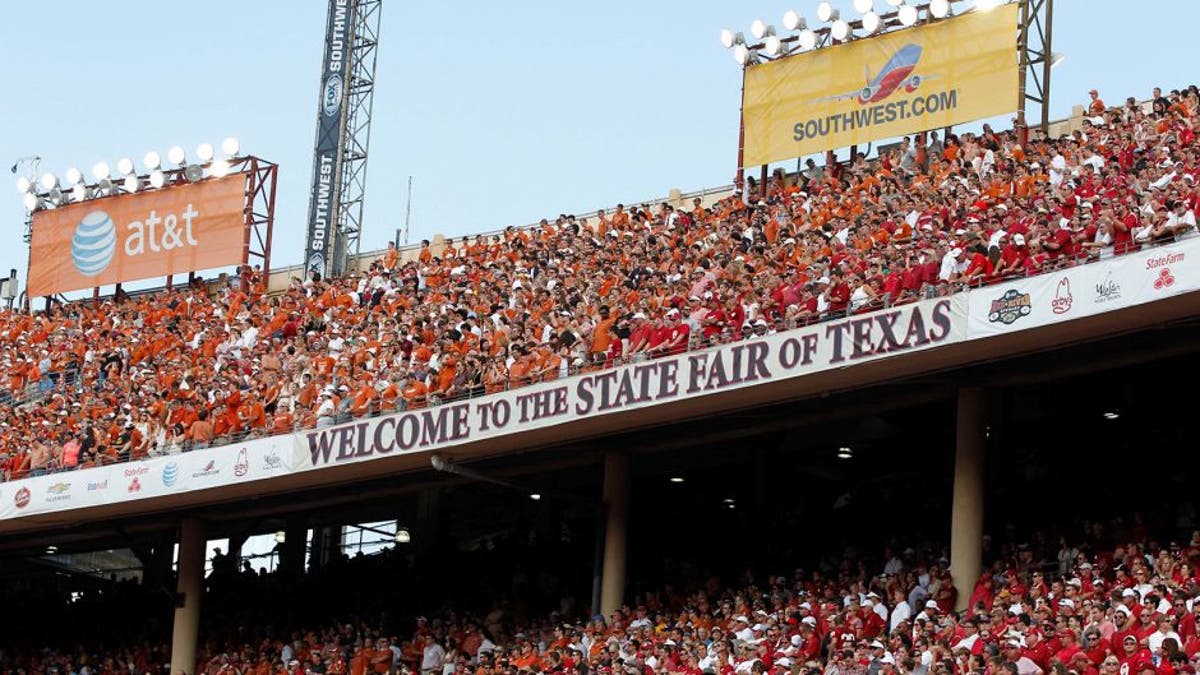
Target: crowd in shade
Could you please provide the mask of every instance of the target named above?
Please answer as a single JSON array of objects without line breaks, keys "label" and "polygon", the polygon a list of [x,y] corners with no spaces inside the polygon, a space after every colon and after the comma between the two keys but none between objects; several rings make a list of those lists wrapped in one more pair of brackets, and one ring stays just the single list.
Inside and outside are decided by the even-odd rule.
[{"label": "crowd in shade", "polygon": [[0,359],[6,404],[0,411],[0,472],[8,479],[189,450],[494,392],[593,368],[669,355],[718,342],[741,340],[834,317],[956,292],[963,288],[1114,256],[1195,233],[1200,161],[1195,143],[1200,95],[1195,86],[1165,94],[1156,88],[1149,103],[1107,107],[1095,93],[1081,128],[1062,138],[1022,140],[1014,131],[915,135],[877,159],[809,166],[793,176],[777,173],[763,185],[751,180],[713,204],[622,206],[586,219],[567,216],[491,235],[454,239],[403,258],[393,246],[366,271],[328,280],[310,273],[279,293],[265,293],[266,279],[249,267],[220,284],[197,284],[136,297],[59,304],[41,313],[0,312]]},{"label": "crowd in shade", "polygon": [[[1138,523],[1118,533],[1109,526],[1084,525],[1087,535],[1078,544],[1039,536],[1030,544],[1006,545],[987,552],[988,565],[965,599],[954,589],[942,548],[886,546],[879,555],[842,557],[841,563],[757,577],[748,573],[725,583],[715,577],[645,593],[606,617],[563,605],[560,612],[515,612],[501,602],[479,612],[442,608],[426,617],[392,611],[368,619],[366,610],[340,615],[292,617],[301,622],[291,628],[273,604],[239,593],[252,615],[218,613],[201,642],[195,672],[210,674],[387,673],[433,675],[510,675],[540,673],[559,675],[1065,675],[1182,675],[1200,671],[1200,576],[1200,531],[1187,542],[1154,541]],[[103,674],[165,672],[170,656],[165,642],[125,640],[121,648],[84,647],[88,636],[78,636],[77,647],[26,651],[19,648],[0,650],[0,672]],[[378,589],[396,571],[385,565],[355,569],[355,584]]]}]

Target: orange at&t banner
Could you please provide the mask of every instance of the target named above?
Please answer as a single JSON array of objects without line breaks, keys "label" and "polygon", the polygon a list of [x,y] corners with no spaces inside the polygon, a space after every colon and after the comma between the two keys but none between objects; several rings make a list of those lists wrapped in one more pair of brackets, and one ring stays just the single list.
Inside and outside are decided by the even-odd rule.
[{"label": "orange at&t banner", "polygon": [[761,165],[823,151],[976,120],[1013,112],[1018,101],[1017,3],[1013,3],[985,12],[971,12],[957,17],[747,67],[743,103],[744,142],[743,166]]},{"label": "orange at&t banner", "polygon": [[106,285],[239,264],[244,261],[246,186],[246,175],[235,175],[146,192],[95,199],[33,214],[28,294],[37,297]]}]

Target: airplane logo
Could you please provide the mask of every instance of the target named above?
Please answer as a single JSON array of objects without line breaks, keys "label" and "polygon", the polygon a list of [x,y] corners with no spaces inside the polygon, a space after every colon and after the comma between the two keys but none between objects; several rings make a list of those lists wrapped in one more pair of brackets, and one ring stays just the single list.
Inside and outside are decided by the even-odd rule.
[{"label": "airplane logo", "polygon": [[902,87],[908,94],[916,91],[924,81],[937,78],[937,75],[923,75],[914,72],[922,53],[922,46],[910,43],[905,45],[895,52],[876,75],[871,75],[869,66],[865,66],[866,84],[860,89],[829,97],[818,99],[813,103],[854,99],[861,105],[876,103],[886,99]]}]

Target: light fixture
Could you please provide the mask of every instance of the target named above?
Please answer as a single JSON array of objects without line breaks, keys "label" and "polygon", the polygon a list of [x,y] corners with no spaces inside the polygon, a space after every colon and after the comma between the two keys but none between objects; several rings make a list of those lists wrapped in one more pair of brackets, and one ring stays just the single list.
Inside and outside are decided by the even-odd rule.
[{"label": "light fixture", "polygon": [[184,165],[186,156],[182,147],[178,146],[171,147],[168,152],[168,161],[174,165]]},{"label": "light fixture", "polygon": [[23,201],[23,203],[27,211],[33,212],[37,209],[39,201],[37,195],[31,192],[25,194]]},{"label": "light fixture", "polygon": [[411,532],[406,528],[398,528],[394,536],[395,543],[406,544],[411,543]]},{"label": "light fixture", "polygon": [[1119,411],[1113,409],[1107,411],[1103,413],[1103,417],[1107,420],[1114,420],[1119,419],[1120,415]]},{"label": "light fixture", "polygon": [[541,493],[534,492],[529,494],[529,498],[534,501],[540,501],[542,497]]},{"label": "light fixture", "polygon": [[853,6],[856,12],[860,14],[865,14],[873,10],[874,0],[853,0]]},{"label": "light fixture", "polygon": [[823,22],[829,22],[839,17],[839,13],[837,9],[835,9],[829,1],[819,3],[816,14],[818,19]]},{"label": "light fixture", "polygon": [[25,176],[19,176],[16,181],[16,186],[19,193],[29,193],[33,186],[33,182]]},{"label": "light fixture", "polygon": [[756,39],[762,39],[775,34],[774,26],[767,24],[762,19],[755,19],[751,25],[751,32]]},{"label": "light fixture", "polygon": [[111,194],[113,190],[113,181],[107,177],[98,181],[97,186],[97,191],[104,194]]},{"label": "light fixture", "polygon": [[727,498],[723,500],[723,503],[728,504],[734,504],[735,500],[732,498]]},{"label": "light fixture", "polygon": [[59,187],[55,186],[54,188],[50,189],[47,195],[47,199],[52,205],[56,206],[60,205],[65,201],[63,192]]},{"label": "light fixture", "polygon": [[152,171],[160,168],[161,164],[161,159],[159,153],[155,151],[150,151],[145,154],[143,160],[144,168],[149,171]]},{"label": "light fixture", "polygon": [[777,35],[769,35],[764,42],[764,52],[771,56],[778,56],[782,50],[782,41]]},{"label": "light fixture", "polygon": [[196,153],[199,159],[203,162],[208,162],[212,160],[214,156],[214,149],[212,145],[208,143],[200,143],[196,149]]},{"label": "light fixture", "polygon": [[1050,63],[1050,68],[1053,69],[1060,65],[1066,58],[1066,54],[1059,52],[1052,52],[1049,59]]},{"label": "light fixture", "polygon": [[134,175],[129,175],[124,178],[123,185],[124,190],[129,193],[133,193],[137,192],[140,186],[140,181],[138,177]]},{"label": "light fixture", "polygon": [[71,191],[71,197],[74,202],[81,202],[87,199],[87,187],[81,182],[74,184]]},{"label": "light fixture", "polygon": [[800,47],[805,50],[811,50],[815,48],[817,40],[816,34],[813,30],[805,28],[798,35],[797,42]]},{"label": "light fixture", "polygon": [[199,182],[203,177],[203,170],[198,164],[191,164],[186,166],[183,173],[186,179],[190,182]]},{"label": "light fixture", "polygon": [[230,167],[228,160],[215,160],[210,164],[209,169],[211,175],[218,178],[226,176],[229,173]]},{"label": "light fixture", "polygon": [[110,174],[110,169],[106,162],[100,161],[93,166],[93,176],[97,181],[109,178]]},{"label": "light fixture", "polygon": [[975,10],[981,12],[988,12],[1003,4],[1003,0],[976,0],[975,5]]},{"label": "light fixture", "polygon": [[782,22],[785,28],[790,31],[803,30],[807,28],[807,22],[800,14],[792,10],[788,10],[783,16]]},{"label": "light fixture", "polygon": [[736,505],[732,503],[728,504],[727,503],[727,508],[731,510],[734,510],[736,507]]},{"label": "light fixture", "polygon": [[668,480],[672,483],[674,483],[679,484],[684,482],[685,480],[683,477],[679,476],[673,476]]},{"label": "light fixture", "polygon": [[899,8],[898,17],[901,24],[906,27],[912,26],[917,22],[918,12],[915,6],[905,4]]},{"label": "light fixture", "polygon": [[236,157],[240,151],[240,141],[235,137],[227,137],[222,143],[222,151],[229,157]]},{"label": "light fixture", "polygon": [[118,160],[117,167],[119,174],[123,176],[128,176],[134,172],[134,164],[132,160],[128,158],[122,158]]},{"label": "light fixture", "polygon": [[162,188],[165,182],[165,174],[160,170],[156,169],[149,174],[149,184],[154,188]]},{"label": "light fixture", "polygon": [[75,185],[82,182],[82,174],[80,170],[74,167],[70,167],[65,173],[66,184]]},{"label": "light fixture", "polygon": [[274,533],[274,538],[277,543],[282,544],[286,542],[286,531],[281,530]]},{"label": "light fixture", "polygon": [[833,23],[830,30],[831,37],[836,40],[841,41],[846,40],[850,33],[850,26],[845,20],[838,18]]},{"label": "light fixture", "polygon": [[744,66],[750,61],[750,49],[744,44],[737,44],[733,50],[733,55],[736,62]]},{"label": "light fixture", "polygon": [[723,28],[720,33],[720,43],[726,48],[733,48],[735,44],[739,44],[740,42],[737,38],[737,33],[727,28]]},{"label": "light fixture", "polygon": [[58,551],[57,546],[53,545],[48,545],[45,549],[45,553],[51,555],[55,554]]},{"label": "light fixture", "polygon": [[837,459],[851,459],[853,456],[853,452],[851,448],[846,446],[838,448],[837,455]]},{"label": "light fixture", "polygon": [[881,19],[879,15],[873,11],[869,11],[863,14],[862,21],[863,29],[869,34],[875,33],[879,28],[881,24]]},{"label": "light fixture", "polygon": [[43,174],[40,180],[40,184],[43,190],[49,191],[58,185],[58,178],[52,173],[46,172],[48,173]]},{"label": "light fixture", "polygon": [[903,4],[904,0],[886,0],[887,4],[893,7],[898,7]]},{"label": "light fixture", "polygon": [[950,6],[949,0],[931,0],[928,6],[928,10],[931,16],[938,19],[944,18],[949,14]]}]

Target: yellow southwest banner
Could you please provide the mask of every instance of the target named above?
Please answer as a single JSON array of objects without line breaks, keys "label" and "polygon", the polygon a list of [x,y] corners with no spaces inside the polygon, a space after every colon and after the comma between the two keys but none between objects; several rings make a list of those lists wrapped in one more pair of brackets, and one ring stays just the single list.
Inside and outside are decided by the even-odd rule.
[{"label": "yellow southwest banner", "polygon": [[1017,2],[984,13],[979,12],[769,62],[746,68],[743,106],[744,136],[744,166],[755,166],[837,148],[981,119],[1015,111],[1018,97]]}]

